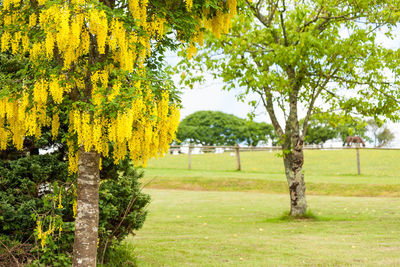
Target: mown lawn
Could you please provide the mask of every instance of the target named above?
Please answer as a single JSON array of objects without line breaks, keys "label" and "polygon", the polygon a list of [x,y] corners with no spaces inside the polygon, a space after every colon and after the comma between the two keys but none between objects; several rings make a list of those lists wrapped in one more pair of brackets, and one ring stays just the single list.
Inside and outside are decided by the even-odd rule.
[{"label": "mown lawn", "polygon": [[149,214],[143,228],[125,241],[125,245],[136,257],[138,266],[400,266],[400,151],[360,150],[362,175],[356,175],[356,150],[338,150],[334,151],[306,151],[304,168],[309,208],[316,219],[290,221],[282,217],[289,209],[289,199],[282,161],[274,152],[241,152],[243,172],[235,171],[235,159],[230,153],[193,155],[192,170],[187,170],[187,155],[168,156],[164,158],[150,161],[143,182],[147,184],[144,190],[152,196],[152,201],[148,208]]},{"label": "mown lawn", "polygon": [[144,226],[135,237],[129,237],[126,241],[126,245],[134,248],[138,266],[400,266],[400,198],[308,196],[309,206],[317,220],[289,221],[279,219],[284,211],[288,210],[288,196],[283,194],[265,194],[245,192],[225,192],[146,189],[153,199],[149,207],[149,214]]},{"label": "mown lawn", "polygon": [[[164,158],[151,160],[145,172],[146,181],[152,181],[148,187],[159,188],[230,191],[253,191],[271,193],[286,193],[286,179],[284,174],[282,158],[278,157],[276,152],[263,151],[263,152],[241,152],[242,171],[235,171],[235,158],[228,153],[218,154],[211,153],[198,155],[192,155],[192,170],[187,170],[188,155],[168,155]],[[308,193],[320,195],[365,196],[400,196],[400,150],[360,150],[361,166],[361,175],[357,175],[356,151],[352,149],[343,150],[305,150],[305,161],[304,170]]]}]

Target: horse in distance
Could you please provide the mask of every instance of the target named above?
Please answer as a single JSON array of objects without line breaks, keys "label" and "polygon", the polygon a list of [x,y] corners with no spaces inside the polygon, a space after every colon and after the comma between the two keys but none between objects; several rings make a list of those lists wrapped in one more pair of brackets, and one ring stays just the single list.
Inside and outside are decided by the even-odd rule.
[{"label": "horse in distance", "polygon": [[351,144],[362,144],[363,147],[365,147],[365,143],[361,137],[359,136],[348,136],[346,139],[345,143],[342,145],[346,144],[348,148],[349,146],[350,148]]}]

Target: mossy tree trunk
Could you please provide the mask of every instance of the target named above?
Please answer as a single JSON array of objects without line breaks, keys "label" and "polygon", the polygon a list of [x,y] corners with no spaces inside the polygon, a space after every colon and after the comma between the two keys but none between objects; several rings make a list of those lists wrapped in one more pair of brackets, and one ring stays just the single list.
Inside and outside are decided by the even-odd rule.
[{"label": "mossy tree trunk", "polygon": [[[284,160],[284,165],[290,196],[290,215],[295,217],[302,216],[306,213],[307,205],[305,191],[306,189],[304,179],[304,174],[302,170],[304,159],[303,148],[304,140],[307,124],[307,122],[303,125],[304,130],[300,133],[297,104],[298,100],[299,85],[298,85],[293,78],[292,82],[293,86],[289,96],[289,115],[286,121],[285,132],[282,136],[282,145]],[[310,114],[307,113],[306,120],[308,120]],[[292,72],[288,72],[288,76],[291,76]]]},{"label": "mossy tree trunk", "polygon": [[298,140],[294,145],[289,153],[285,154],[284,152],[284,162],[285,172],[287,180],[290,196],[290,215],[295,217],[302,216],[306,213],[307,205],[305,191],[306,189],[304,179],[304,174],[302,168],[304,161],[303,148],[303,144],[301,140]]}]

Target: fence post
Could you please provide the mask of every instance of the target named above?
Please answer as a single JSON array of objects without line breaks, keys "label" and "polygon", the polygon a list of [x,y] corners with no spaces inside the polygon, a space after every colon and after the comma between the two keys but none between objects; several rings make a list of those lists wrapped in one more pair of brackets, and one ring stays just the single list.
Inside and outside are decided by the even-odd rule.
[{"label": "fence post", "polygon": [[191,167],[191,156],[192,150],[192,146],[189,142],[188,158],[188,168],[190,171]]},{"label": "fence post", "polygon": [[361,173],[360,168],[360,162],[359,149],[359,145],[356,146],[357,161],[357,165],[358,175],[362,174]]},{"label": "fence post", "polygon": [[240,154],[239,152],[240,148],[238,144],[235,144],[236,157],[237,165],[237,170],[240,171],[241,171],[241,165],[240,158]]}]

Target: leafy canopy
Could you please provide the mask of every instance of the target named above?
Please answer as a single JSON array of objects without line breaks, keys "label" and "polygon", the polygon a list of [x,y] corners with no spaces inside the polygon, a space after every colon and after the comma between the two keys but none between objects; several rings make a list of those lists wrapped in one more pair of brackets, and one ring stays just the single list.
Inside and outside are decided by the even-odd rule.
[{"label": "leafy canopy", "polygon": [[232,145],[239,144],[244,142],[247,145],[257,146],[258,142],[266,142],[273,138],[274,134],[272,125],[245,120],[231,114],[227,114],[219,111],[197,111],[184,118],[179,125],[177,133],[177,139],[181,142],[192,142],[204,145]]},{"label": "leafy canopy", "polygon": [[10,140],[18,149],[22,148],[24,136],[33,136],[39,139],[43,127],[51,127],[53,136],[57,136],[61,118],[60,111],[68,114],[65,120],[70,129],[64,138],[68,141],[70,172],[77,171],[77,148],[83,146],[86,151],[94,150],[104,157],[110,156],[109,145],[113,146],[112,156],[117,163],[128,155],[134,163],[146,162],[148,158],[164,154],[172,140],[179,121],[179,113],[174,86],[162,66],[158,66],[158,58],[168,47],[175,48],[181,43],[189,56],[195,52],[193,44],[202,42],[202,33],[207,27],[218,35],[227,31],[230,25],[230,18],[236,14],[236,1],[204,0],[200,1],[142,0],[73,0],[69,1],[37,0],[5,0],[0,3],[0,52],[23,62],[23,67],[18,72],[0,76],[0,147],[4,150]]},{"label": "leafy canopy", "polygon": [[[196,64],[183,60],[181,66],[184,70],[188,65],[194,69],[201,70],[205,67],[224,80],[227,89],[243,88],[242,94],[256,94],[265,107],[278,134],[282,140],[286,140],[286,146],[291,147],[293,135],[304,138],[310,116],[314,113],[332,112],[350,114],[356,113],[375,117],[382,115],[394,120],[399,118],[399,102],[400,96],[398,76],[390,74],[399,72],[398,51],[383,47],[377,40],[385,35],[392,39],[393,27],[398,21],[397,1],[340,1],[336,0],[296,1],[241,1],[241,10],[230,32],[219,39],[209,34],[206,40],[207,48],[196,57]],[[299,127],[298,112],[300,108],[306,111],[303,127]],[[280,124],[277,115],[277,110],[284,115],[284,125]],[[299,128],[303,129],[303,133],[298,133]]]}]

